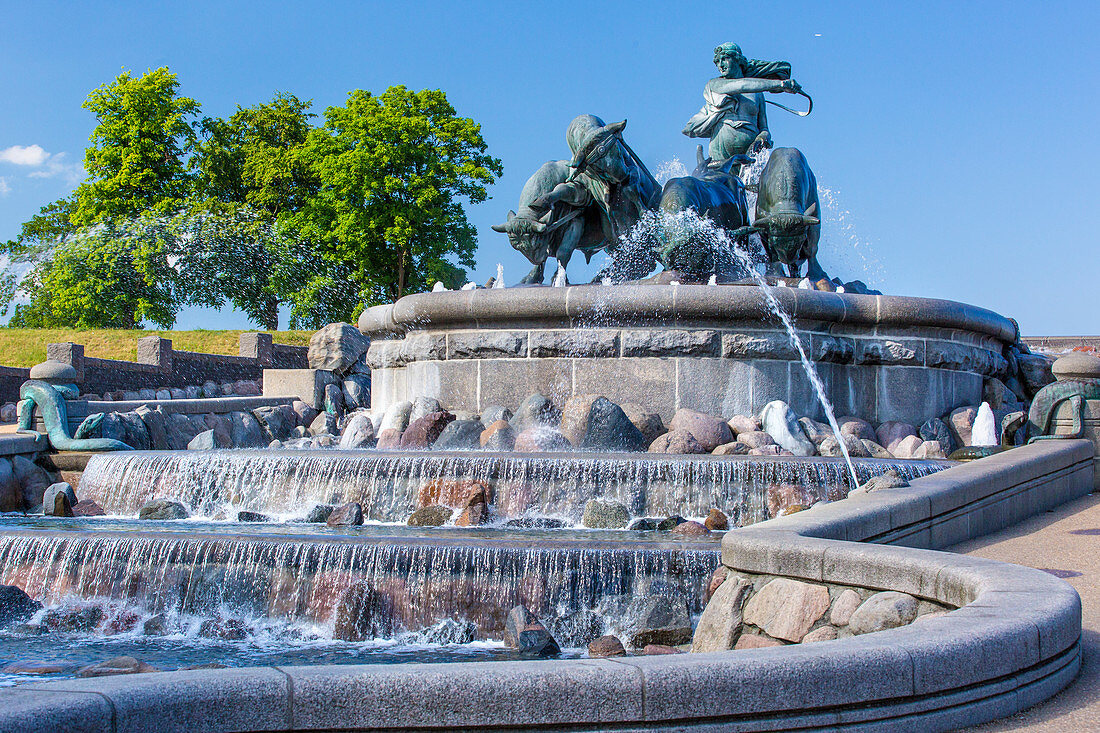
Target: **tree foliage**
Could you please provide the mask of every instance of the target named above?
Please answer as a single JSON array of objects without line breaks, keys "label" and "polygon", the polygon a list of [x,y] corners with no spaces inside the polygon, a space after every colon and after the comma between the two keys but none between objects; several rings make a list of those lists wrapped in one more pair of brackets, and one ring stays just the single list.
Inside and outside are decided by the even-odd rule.
[{"label": "tree foliage", "polygon": [[488,198],[486,188],[502,170],[500,161],[488,155],[479,125],[469,118],[458,117],[441,90],[412,91],[396,85],[377,97],[361,89],[350,93],[345,106],[326,109],[324,127],[311,132],[302,152],[315,178],[324,183],[298,214],[289,218],[299,232],[324,245],[328,259],[348,265],[365,305],[391,301],[407,293],[425,290],[439,280],[454,288],[466,277],[459,265],[472,266],[477,233],[467,219],[460,198],[476,204]]}]

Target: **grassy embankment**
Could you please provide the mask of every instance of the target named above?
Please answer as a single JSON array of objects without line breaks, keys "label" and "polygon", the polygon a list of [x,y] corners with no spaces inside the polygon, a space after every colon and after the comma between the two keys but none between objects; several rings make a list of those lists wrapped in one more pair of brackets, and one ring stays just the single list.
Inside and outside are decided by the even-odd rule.
[{"label": "grassy embankment", "polygon": [[[170,339],[175,350],[206,353],[236,355],[239,351],[239,336],[246,331],[238,330],[153,331],[97,329],[91,330],[67,329],[28,329],[0,328],[0,366],[29,367],[46,360],[46,347],[48,343],[73,342],[85,345],[85,356],[130,361],[136,360],[137,338],[155,334]],[[280,331],[271,333],[276,343],[307,346],[313,331]]]}]

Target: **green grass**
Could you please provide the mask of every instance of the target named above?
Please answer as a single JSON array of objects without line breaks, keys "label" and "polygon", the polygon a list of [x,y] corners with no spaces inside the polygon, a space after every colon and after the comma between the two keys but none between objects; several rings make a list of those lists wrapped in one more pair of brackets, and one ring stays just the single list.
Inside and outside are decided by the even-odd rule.
[{"label": "green grass", "polygon": [[[91,330],[69,329],[30,329],[0,328],[0,366],[29,367],[46,360],[46,344],[71,341],[85,346],[85,356],[130,361],[136,360],[137,339],[154,334],[170,339],[175,350],[217,354],[237,355],[239,351],[239,337],[243,330],[158,331],[95,329]],[[313,331],[282,331],[271,333],[276,343],[306,346]]]}]

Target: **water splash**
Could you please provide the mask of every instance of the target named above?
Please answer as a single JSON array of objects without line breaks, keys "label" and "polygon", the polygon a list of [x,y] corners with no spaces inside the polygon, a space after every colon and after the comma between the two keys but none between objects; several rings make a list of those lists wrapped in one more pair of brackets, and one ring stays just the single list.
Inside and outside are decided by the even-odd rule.
[{"label": "water splash", "polygon": [[496,267],[496,276],[493,285],[493,289],[501,289],[506,287],[504,276],[504,269],[502,263],[498,263]]},{"label": "water splash", "polygon": [[679,158],[674,156],[672,159],[661,163],[656,167],[654,176],[658,182],[663,186],[669,180],[673,178],[689,176],[690,172]]}]

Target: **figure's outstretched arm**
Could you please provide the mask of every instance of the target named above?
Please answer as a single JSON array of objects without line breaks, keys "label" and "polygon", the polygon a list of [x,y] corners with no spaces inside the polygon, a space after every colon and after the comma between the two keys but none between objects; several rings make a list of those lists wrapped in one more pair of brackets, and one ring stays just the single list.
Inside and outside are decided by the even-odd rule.
[{"label": "figure's outstretched arm", "polygon": [[706,87],[713,92],[727,94],[733,93],[742,94],[761,92],[782,92],[797,93],[801,87],[792,79],[782,80],[751,78],[733,78],[720,77],[709,80]]},{"label": "figure's outstretched arm", "polygon": [[587,191],[581,186],[572,182],[558,183],[552,190],[529,204],[530,208],[539,211],[545,211],[559,201],[575,206],[584,206],[591,202]]}]

